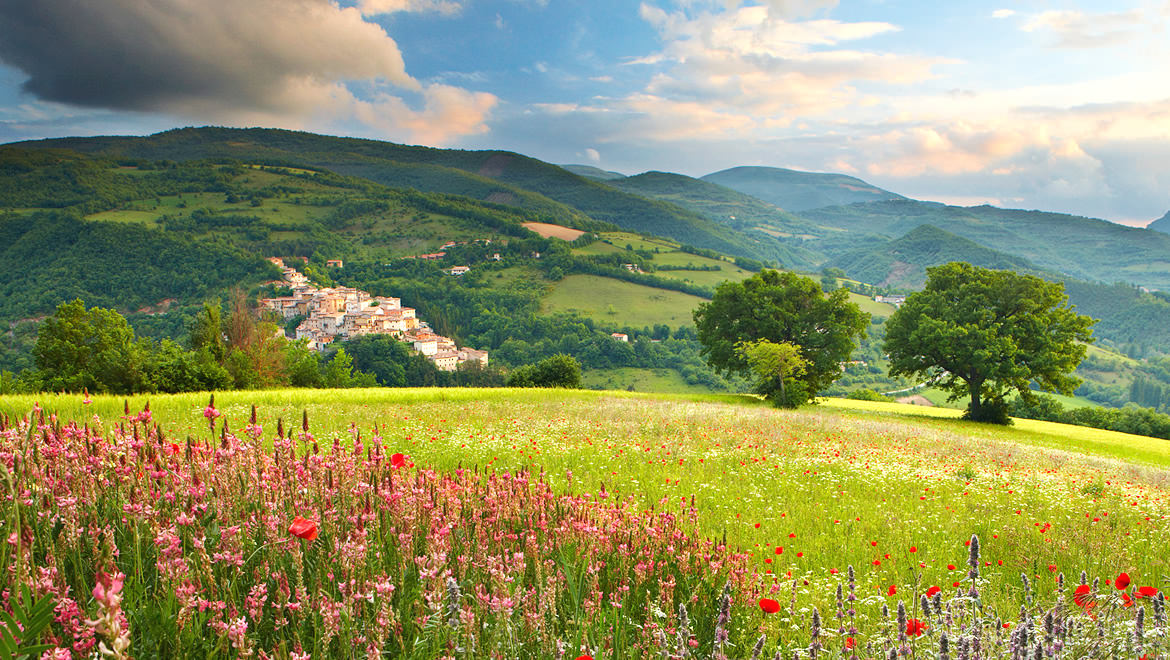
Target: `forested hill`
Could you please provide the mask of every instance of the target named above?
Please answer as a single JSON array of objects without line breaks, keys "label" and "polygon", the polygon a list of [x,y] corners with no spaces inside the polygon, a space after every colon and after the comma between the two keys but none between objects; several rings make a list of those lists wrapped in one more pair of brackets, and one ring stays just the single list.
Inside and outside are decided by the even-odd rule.
[{"label": "forested hill", "polygon": [[64,149],[122,159],[174,160],[178,161],[214,158],[322,168],[395,187],[409,187],[422,191],[463,195],[490,202],[512,205],[546,216],[549,221],[574,226],[584,218],[612,223],[623,228],[669,237],[683,242],[729,254],[772,260],[783,254],[772,237],[744,235],[676,205],[631,194],[582,177],[551,164],[512,152],[453,150],[404,145],[365,139],[328,137],[309,133],[272,129],[184,128],[145,137],[70,138],[17,143],[20,147]]},{"label": "forested hill", "polygon": [[864,241],[865,246],[832,260],[830,264],[844,270],[849,277],[880,286],[902,289],[920,289],[926,280],[926,268],[954,261],[962,261],[986,268],[1041,274],[1036,266],[1025,259],[991,249],[931,225],[920,225],[899,238],[888,241]]},{"label": "forested hill", "polygon": [[763,200],[793,212],[798,212],[818,208],[864,202],[904,199],[901,195],[884,190],[855,177],[833,173],[816,173],[769,167],[736,167],[703,176],[703,180],[730,188]]},{"label": "forested hill", "polygon": [[1041,268],[1084,280],[1107,282],[1121,281],[1170,291],[1170,234],[1125,226],[1102,220],[1048,212],[1005,209],[990,206],[962,207],[904,199],[816,209],[803,212],[802,216],[820,225],[836,228],[860,240],[868,235],[868,240],[895,239],[922,225],[931,225],[989,248],[1023,258]]}]

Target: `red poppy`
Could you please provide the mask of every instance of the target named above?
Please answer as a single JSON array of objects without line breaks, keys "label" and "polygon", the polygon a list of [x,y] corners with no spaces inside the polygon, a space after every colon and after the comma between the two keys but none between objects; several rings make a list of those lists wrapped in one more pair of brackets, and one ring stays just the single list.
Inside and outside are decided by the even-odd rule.
[{"label": "red poppy", "polygon": [[941,592],[941,588],[937,586],[931,586],[926,592],[926,597],[933,597],[937,593]]},{"label": "red poppy", "polygon": [[1133,601],[1127,592],[1122,592],[1123,606],[1126,607],[1132,607]]},{"label": "red poppy", "polygon": [[759,601],[759,606],[764,613],[768,614],[777,613],[780,609],[780,604],[775,600],[767,598],[761,598]]},{"label": "red poppy", "polygon": [[784,550],[782,546],[777,546],[774,553],[778,555],[783,553],[783,549]]},{"label": "red poppy", "polygon": [[1125,572],[1121,572],[1115,582],[1115,585],[1118,590],[1122,590],[1126,589],[1129,585],[1131,581],[1130,576]]},{"label": "red poppy", "polygon": [[948,570],[956,570],[956,569],[955,565],[951,564],[948,564],[947,566]]},{"label": "red poppy", "polygon": [[581,655],[576,658],[576,660],[593,660],[593,657],[590,655]]},{"label": "red poppy", "polygon": [[896,594],[897,592],[896,585],[890,585],[888,589],[887,595],[892,596]]},{"label": "red poppy", "polygon": [[316,539],[318,535],[317,524],[300,516],[296,516],[289,528],[289,533],[299,538],[310,541]]},{"label": "red poppy", "polygon": [[909,619],[907,622],[906,630],[905,632],[907,636],[916,637],[921,636],[928,627],[925,623],[917,619]]},{"label": "red poppy", "polygon": [[852,637],[847,637],[845,644],[845,649],[850,650],[856,647],[856,640]]},{"label": "red poppy", "polygon": [[911,546],[910,548],[910,552],[912,553],[916,553],[917,551],[917,547],[915,546]]},{"label": "red poppy", "polygon": [[1141,586],[1136,591],[1136,595],[1139,597],[1154,598],[1158,593],[1158,589],[1154,587],[1150,586]]},{"label": "red poppy", "polygon": [[1090,603],[1090,595],[1091,589],[1089,585],[1079,585],[1074,592],[1074,602],[1081,607],[1088,607]]},{"label": "red poppy", "polygon": [[400,468],[406,466],[406,459],[402,453],[396,453],[391,456],[390,461],[392,466],[396,468]]}]

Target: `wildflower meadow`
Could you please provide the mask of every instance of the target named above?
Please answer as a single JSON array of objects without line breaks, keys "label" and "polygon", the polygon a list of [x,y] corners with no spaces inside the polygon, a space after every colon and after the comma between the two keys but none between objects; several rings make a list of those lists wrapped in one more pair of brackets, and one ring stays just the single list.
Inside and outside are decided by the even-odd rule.
[{"label": "wildflower meadow", "polygon": [[1054,425],[1012,429],[906,415],[890,409],[777,411],[746,398],[625,395],[612,393],[497,390],[286,390],[130,398],[64,395],[0,398],[0,571],[0,657],[61,658],[249,657],[262,658],[994,658],[1169,657],[1166,614],[1169,455],[1146,439]]}]

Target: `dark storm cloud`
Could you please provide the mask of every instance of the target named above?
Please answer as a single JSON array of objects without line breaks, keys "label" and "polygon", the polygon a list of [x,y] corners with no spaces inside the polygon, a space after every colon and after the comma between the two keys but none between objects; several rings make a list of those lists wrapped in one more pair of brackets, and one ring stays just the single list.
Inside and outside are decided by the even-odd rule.
[{"label": "dark storm cloud", "polygon": [[415,90],[419,85],[407,75],[398,46],[378,25],[366,21],[357,9],[343,9],[325,0],[0,0],[0,59],[29,76],[22,88],[40,99],[81,106],[140,111],[294,113],[311,112],[316,104],[337,102],[340,80],[380,80]]}]

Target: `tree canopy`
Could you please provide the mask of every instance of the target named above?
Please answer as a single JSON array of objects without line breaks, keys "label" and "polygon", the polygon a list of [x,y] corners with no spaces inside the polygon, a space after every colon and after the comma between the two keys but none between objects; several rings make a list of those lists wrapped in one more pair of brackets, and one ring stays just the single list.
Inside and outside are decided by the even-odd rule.
[{"label": "tree canopy", "polygon": [[[739,342],[737,349],[747,360],[752,373],[758,378],[756,391],[775,403],[782,406],[788,404],[791,390],[790,382],[798,383],[807,370],[807,361],[801,356],[799,347],[785,342],[777,343],[763,339],[752,342]],[[808,397],[802,392],[797,392],[795,398],[804,400]]]},{"label": "tree canopy", "polygon": [[47,391],[64,390],[77,392],[87,389],[100,392],[128,393],[142,389],[141,354],[136,350],[134,332],[124,318],[114,310],[95,308],[87,310],[82,300],[76,299],[59,305],[54,315],[47,318],[40,326],[34,352],[42,387]]},{"label": "tree canopy", "polygon": [[1041,389],[1069,394],[1081,381],[1071,374],[1086,354],[1086,343],[1092,341],[1092,319],[1074,312],[1060,283],[1049,282],[1033,276],[981,268],[964,263],[954,262],[928,269],[925,289],[910,296],[887,322],[885,346],[890,358],[890,374],[925,378],[951,394],[951,401],[969,395],[967,419],[1008,423],[1005,395],[1014,390],[1028,401],[1032,396],[1030,386],[1033,382]]},{"label": "tree canopy", "polygon": [[825,294],[815,280],[787,272],[766,270],[740,282],[725,282],[718,287],[711,301],[700,305],[694,314],[698,337],[703,345],[703,353],[712,367],[724,373],[734,372],[747,375],[752,372],[748,354],[736,348],[739,343],[761,340],[791,344],[799,348],[800,358],[807,364],[803,375],[785,379],[785,401],[773,400],[780,405],[795,406],[806,402],[840,375],[842,362],[848,360],[869,321],[869,316],[848,300],[848,291],[841,289]]}]

